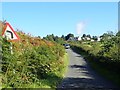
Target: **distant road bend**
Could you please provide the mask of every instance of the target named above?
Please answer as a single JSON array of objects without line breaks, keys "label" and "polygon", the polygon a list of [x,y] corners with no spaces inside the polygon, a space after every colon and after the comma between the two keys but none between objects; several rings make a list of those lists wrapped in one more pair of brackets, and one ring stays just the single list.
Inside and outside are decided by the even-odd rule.
[{"label": "distant road bend", "polygon": [[69,56],[69,61],[68,70],[66,74],[65,73],[65,78],[63,80],[60,85],[59,84],[57,89],[60,90],[58,89],[62,90],[61,89],[67,90],[65,89],[69,90],[77,88],[80,90],[120,90],[120,89],[116,88],[118,87],[114,85],[109,81],[105,80],[104,78],[100,76],[92,70],[86,62],[82,57],[82,56],[74,52],[70,49],[68,49],[66,50]]}]

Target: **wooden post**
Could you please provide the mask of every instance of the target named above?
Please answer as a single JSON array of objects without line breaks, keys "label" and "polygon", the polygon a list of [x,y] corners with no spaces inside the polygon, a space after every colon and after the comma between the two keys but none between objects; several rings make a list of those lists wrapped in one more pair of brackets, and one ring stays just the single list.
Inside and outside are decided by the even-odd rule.
[{"label": "wooden post", "polygon": [[10,41],[10,51],[12,55],[13,53],[12,43]]}]

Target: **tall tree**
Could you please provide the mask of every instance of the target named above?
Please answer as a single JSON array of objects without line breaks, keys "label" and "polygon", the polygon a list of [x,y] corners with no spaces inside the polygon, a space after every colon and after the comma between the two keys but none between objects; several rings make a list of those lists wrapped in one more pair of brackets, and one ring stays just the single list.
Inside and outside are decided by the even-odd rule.
[{"label": "tall tree", "polygon": [[65,36],[63,35],[60,37],[64,40],[65,40]]},{"label": "tall tree", "polygon": [[97,36],[93,36],[92,39],[96,41],[98,40],[98,37]]},{"label": "tall tree", "polygon": [[69,33],[66,37],[65,35],[65,40],[67,40],[71,37],[74,37],[74,34]]},{"label": "tall tree", "polygon": [[82,38],[83,36],[84,38],[88,35],[84,34],[83,34]]},{"label": "tall tree", "polygon": [[89,34],[86,36],[89,37],[91,40],[91,35]]}]

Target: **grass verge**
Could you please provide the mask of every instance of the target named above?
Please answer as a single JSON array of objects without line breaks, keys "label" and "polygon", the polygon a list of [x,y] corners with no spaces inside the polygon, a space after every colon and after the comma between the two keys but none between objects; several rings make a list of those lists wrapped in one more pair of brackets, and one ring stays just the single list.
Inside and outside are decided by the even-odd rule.
[{"label": "grass verge", "polygon": [[61,77],[65,77],[65,73],[66,73],[68,69],[68,65],[69,61],[67,60],[69,60],[68,55],[69,54],[65,53],[64,58],[64,65],[63,72],[62,70],[63,76]]}]

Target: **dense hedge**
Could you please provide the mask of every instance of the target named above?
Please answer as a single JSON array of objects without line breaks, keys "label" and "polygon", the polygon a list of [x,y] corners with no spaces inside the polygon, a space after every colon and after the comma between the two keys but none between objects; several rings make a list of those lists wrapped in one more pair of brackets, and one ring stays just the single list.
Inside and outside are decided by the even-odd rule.
[{"label": "dense hedge", "polygon": [[38,86],[41,85],[41,80],[46,79],[51,75],[53,75],[59,77],[59,74],[57,73],[61,73],[62,68],[64,68],[64,63],[63,59],[62,59],[65,53],[64,47],[58,44],[53,43],[46,41],[41,40],[40,38],[34,37],[29,36],[21,32],[18,32],[18,33],[22,40],[15,42],[12,43],[13,49],[13,54],[10,53],[10,42],[7,42],[7,40],[1,37],[0,36],[2,47],[2,83],[4,88],[11,87],[25,87],[26,84],[32,84],[36,83]]},{"label": "dense hedge", "polygon": [[108,40],[110,41],[105,41],[105,43],[97,42],[92,42],[80,43],[74,44],[73,42],[71,48],[76,52],[80,54],[82,54],[82,55],[85,59],[86,60],[88,61],[93,68],[106,77],[112,80],[119,85],[120,85],[120,71],[119,73],[120,67],[120,60],[119,55],[120,57],[119,46],[120,45],[117,41],[116,43],[117,39],[113,44],[112,41],[113,40]]},{"label": "dense hedge", "polygon": [[[111,70],[119,73],[120,67],[120,61],[119,60],[115,60],[111,58],[102,56],[101,55],[92,53],[92,52],[96,51],[93,49],[89,50],[85,50],[87,49],[79,46],[74,45],[76,46],[72,46],[72,49],[76,52],[83,55],[85,59],[91,62],[95,62],[99,64],[103,67],[109,70]],[[117,55],[116,57],[118,57]]]}]

